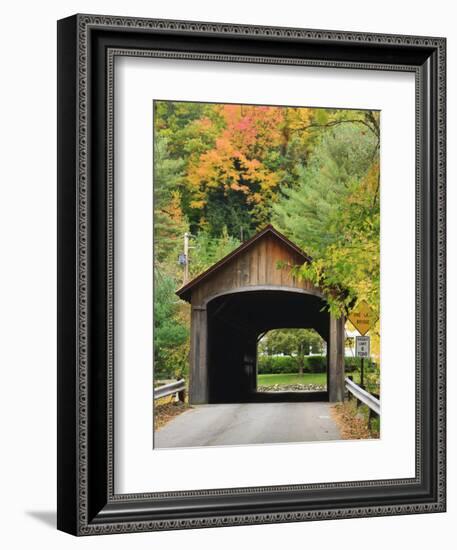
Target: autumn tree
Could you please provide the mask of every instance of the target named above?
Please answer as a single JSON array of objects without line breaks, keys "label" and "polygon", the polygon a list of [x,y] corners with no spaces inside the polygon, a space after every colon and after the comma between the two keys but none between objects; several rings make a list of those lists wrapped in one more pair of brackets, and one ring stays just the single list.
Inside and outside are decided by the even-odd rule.
[{"label": "autumn tree", "polygon": [[245,228],[247,234],[268,221],[270,208],[275,196],[279,182],[278,174],[269,167],[275,160],[275,151],[281,143],[281,125],[283,118],[283,112],[280,108],[237,105],[223,105],[219,107],[225,126],[216,140],[215,147],[203,153],[189,165],[187,180],[192,189],[191,207],[201,212],[201,227],[206,228],[212,234],[219,234],[225,226],[231,235],[239,235],[241,227]]}]

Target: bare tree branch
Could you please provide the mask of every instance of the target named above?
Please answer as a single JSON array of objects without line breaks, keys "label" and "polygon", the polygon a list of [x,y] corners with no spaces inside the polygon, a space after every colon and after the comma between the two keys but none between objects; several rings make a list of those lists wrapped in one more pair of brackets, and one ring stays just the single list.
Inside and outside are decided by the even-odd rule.
[{"label": "bare tree branch", "polygon": [[374,127],[366,121],[359,119],[348,119],[344,120],[337,120],[329,122],[324,124],[314,123],[302,127],[302,130],[317,128],[330,128],[342,124],[352,123],[364,125],[366,127],[379,139],[379,128],[375,122],[373,122]]}]

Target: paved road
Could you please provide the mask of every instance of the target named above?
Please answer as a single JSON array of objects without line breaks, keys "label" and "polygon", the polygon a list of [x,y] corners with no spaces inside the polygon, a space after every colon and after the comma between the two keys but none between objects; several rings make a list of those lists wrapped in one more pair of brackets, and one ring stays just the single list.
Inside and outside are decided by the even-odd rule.
[{"label": "paved road", "polygon": [[310,402],[306,403],[266,403],[203,405],[196,406],[175,418],[154,434],[154,448],[194,447],[203,446],[240,445],[262,443],[280,443],[335,440],[340,438],[340,431],[331,417],[330,406],[327,402]]}]

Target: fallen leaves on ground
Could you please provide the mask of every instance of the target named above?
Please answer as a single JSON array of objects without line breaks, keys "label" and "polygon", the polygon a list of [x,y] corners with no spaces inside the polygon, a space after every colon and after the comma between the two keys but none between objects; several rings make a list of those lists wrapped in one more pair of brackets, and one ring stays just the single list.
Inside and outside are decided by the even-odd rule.
[{"label": "fallen leaves on ground", "polygon": [[175,417],[184,412],[190,408],[188,404],[180,402],[172,402],[168,403],[156,405],[154,415],[154,429],[157,430],[162,427]]},{"label": "fallen leaves on ground", "polygon": [[357,408],[354,400],[350,401],[346,401],[337,404],[332,407],[332,415],[340,430],[342,439],[346,440],[355,439],[368,439],[379,438],[379,433],[368,428],[368,418],[363,414],[361,414]]}]

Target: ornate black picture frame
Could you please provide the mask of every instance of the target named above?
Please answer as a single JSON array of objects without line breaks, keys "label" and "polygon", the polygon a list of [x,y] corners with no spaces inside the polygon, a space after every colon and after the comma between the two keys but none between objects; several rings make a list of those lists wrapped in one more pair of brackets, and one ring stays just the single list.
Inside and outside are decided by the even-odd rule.
[{"label": "ornate black picture frame", "polygon": [[[58,430],[58,528],[71,534],[84,535],[344,518],[445,511],[445,58],[446,44],[443,38],[312,30],[90,15],[75,15],[58,22]],[[415,478],[316,484],[159,493],[115,494],[113,480],[113,176],[113,59],[119,55],[148,56],[227,62],[289,64],[322,67],[403,71],[415,73],[416,107],[416,472]]]}]

